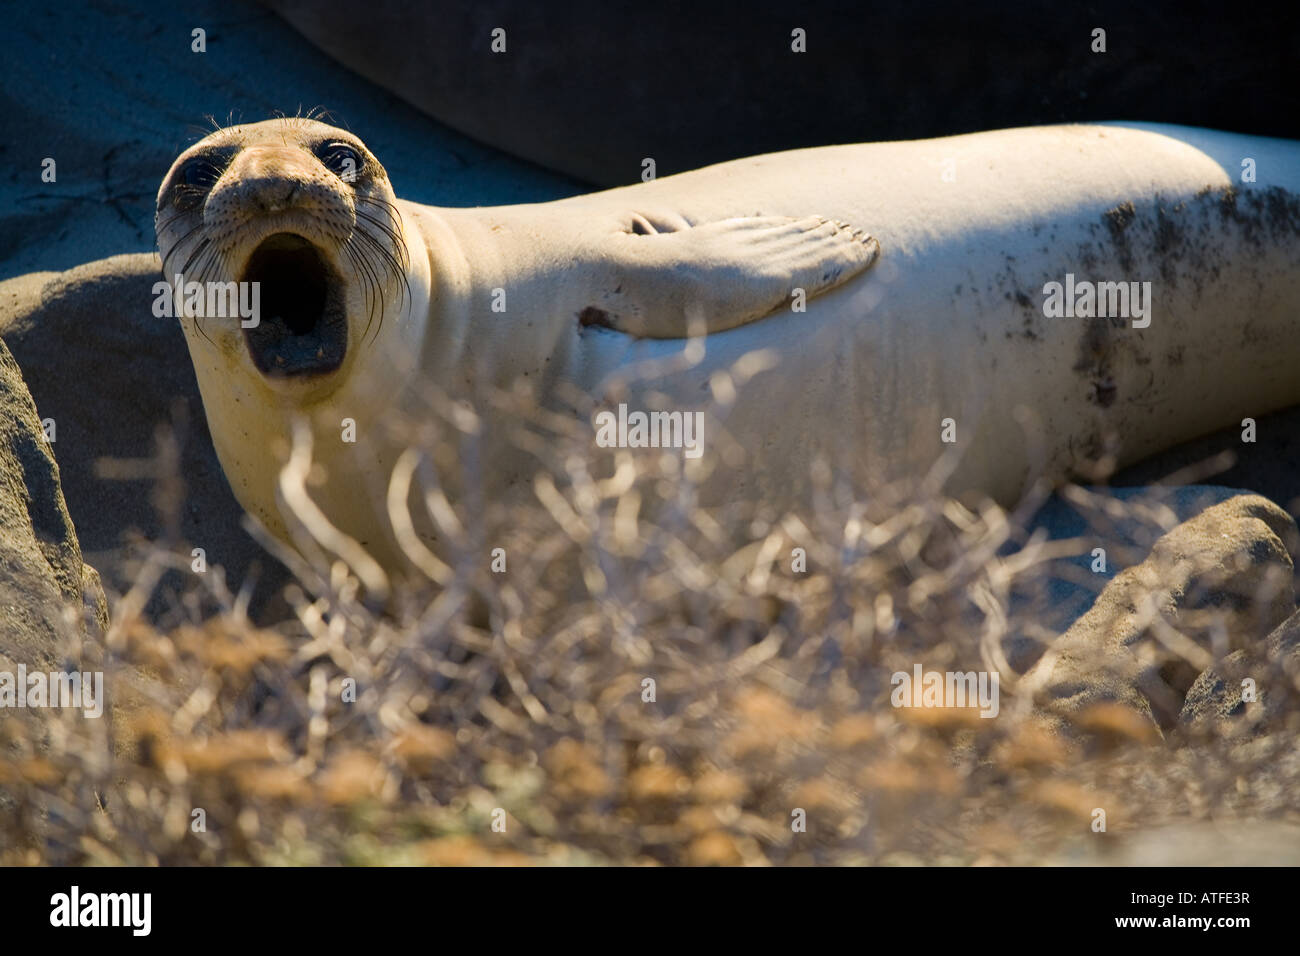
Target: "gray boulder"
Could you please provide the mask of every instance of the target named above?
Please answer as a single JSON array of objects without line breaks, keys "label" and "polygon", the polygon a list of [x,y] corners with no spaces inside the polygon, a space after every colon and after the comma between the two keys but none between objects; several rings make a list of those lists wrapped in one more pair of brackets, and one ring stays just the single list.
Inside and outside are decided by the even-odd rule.
[{"label": "gray boulder", "polygon": [[1184,727],[1234,733],[1260,732],[1278,726],[1278,722],[1285,714],[1297,712],[1300,699],[1300,611],[1281,623],[1259,646],[1234,651],[1201,673],[1189,691],[1178,719]]},{"label": "gray boulder", "polygon": [[1164,730],[1174,726],[1208,661],[1221,660],[1233,652],[1259,647],[1267,635],[1294,613],[1293,562],[1284,541],[1295,541],[1296,527],[1291,517],[1266,498],[1244,494],[1209,508],[1161,537],[1145,561],[1118,574],[1090,609],[1063,634],[1024,677],[1049,721],[1062,730],[1098,711],[1098,705],[1119,705]]},{"label": "gray boulder", "polygon": [[107,626],[107,606],[97,572],[83,562],[80,546],[61,490],[59,470],[43,432],[40,418],[15,360],[0,341],[0,623],[0,668],[12,672],[20,663],[30,669],[60,669],[65,654],[77,652],[81,639],[99,636]]}]

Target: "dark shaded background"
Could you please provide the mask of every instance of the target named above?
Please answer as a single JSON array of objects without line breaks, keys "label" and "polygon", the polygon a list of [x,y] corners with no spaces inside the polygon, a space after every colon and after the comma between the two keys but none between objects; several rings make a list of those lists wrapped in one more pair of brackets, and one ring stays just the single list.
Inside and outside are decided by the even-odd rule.
[{"label": "dark shaded background", "polygon": [[[1057,122],[1124,120],[1160,121],[1291,138],[1300,138],[1300,114],[1293,101],[1300,84],[1300,4],[1246,5],[1200,0],[1106,0],[1092,3],[958,0],[921,3],[814,0],[740,3],[487,0],[462,3],[414,3],[404,0],[263,0],[330,55],[456,129],[544,165],[596,183],[629,183],[639,178],[641,158],[654,156],[660,176],[735,157],[798,147],[934,136]],[[494,27],[506,29],[507,52],[495,55],[488,47]],[[807,52],[791,53],[791,30],[806,30]],[[1092,53],[1092,30],[1106,29],[1107,53]]]}]

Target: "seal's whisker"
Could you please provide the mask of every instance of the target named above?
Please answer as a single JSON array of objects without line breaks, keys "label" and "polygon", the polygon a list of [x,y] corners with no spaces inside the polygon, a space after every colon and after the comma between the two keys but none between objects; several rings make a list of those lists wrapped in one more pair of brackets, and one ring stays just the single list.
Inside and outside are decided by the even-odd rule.
[{"label": "seal's whisker", "polygon": [[[404,267],[391,247],[402,243],[400,239],[395,239],[385,231],[391,241],[387,244],[382,242],[363,226],[356,229],[356,234],[363,240],[369,243],[385,260],[384,272],[393,274],[400,270],[404,273]],[[367,222],[373,221],[363,213],[358,213],[358,217]]]},{"label": "seal's whisker", "polygon": [[[357,250],[365,252],[366,259],[371,262],[376,274],[376,284],[380,298],[380,328],[382,328],[383,316],[386,311],[386,299],[384,289],[388,283],[378,280],[378,274],[382,272],[388,280],[397,282],[402,288],[403,301],[410,301],[410,289],[406,271],[392,250],[391,244],[386,244],[380,241],[363,228],[358,228],[354,234],[357,239]],[[367,324],[367,333],[371,324]]]},{"label": "seal's whisker", "polygon": [[377,267],[362,244],[362,240],[371,238],[358,229],[344,246],[346,253],[363,280],[364,296],[367,304],[368,318],[365,336],[373,322],[375,301],[375,294],[382,284],[379,278]]},{"label": "seal's whisker", "polygon": [[[383,271],[382,257],[384,250],[369,234],[362,233],[361,238],[372,246],[374,251],[365,252],[365,257],[371,262],[371,266],[376,275],[374,290],[378,297],[378,304],[379,324],[376,328],[376,334],[382,326],[386,307],[385,284],[380,276]],[[363,337],[368,334],[374,322],[374,310],[372,301],[372,308]],[[374,258],[377,251],[379,258]]]},{"label": "seal's whisker", "polygon": [[[219,250],[216,244],[209,239],[205,239],[196,253],[201,252],[195,264],[195,281],[205,285],[208,280],[210,267],[214,264]],[[203,323],[204,314],[201,309],[199,314],[194,316],[196,328],[203,337],[212,344],[212,340],[204,328]],[[183,271],[188,274],[189,263]]]},{"label": "seal's whisker", "polygon": [[182,275],[189,274],[190,270],[200,255],[212,245],[212,239],[209,237],[204,237],[194,248],[180,271]]},{"label": "seal's whisker", "polygon": [[196,271],[199,281],[206,282],[212,279],[218,278],[217,270],[223,259],[223,252],[217,244],[213,243],[207,252],[200,259],[196,265]]},{"label": "seal's whisker", "polygon": [[390,237],[404,268],[409,265],[409,254],[403,234],[401,216],[395,204],[381,197],[372,197],[365,198],[362,203],[374,206],[384,213],[391,227]]},{"label": "seal's whisker", "polygon": [[[170,214],[163,218],[164,214],[161,210],[155,215],[155,226],[156,230],[164,230],[168,228],[176,221],[188,215],[192,210],[189,208],[176,208]],[[202,228],[201,222],[197,228]]]},{"label": "seal's whisker", "polygon": [[[408,251],[404,240],[399,231],[392,230],[379,223],[375,223],[373,218],[364,213],[358,212],[358,216],[362,221],[373,224],[375,228],[380,229],[390,242],[382,250],[388,262],[387,271],[396,279],[403,277],[409,267]],[[363,232],[368,231],[362,228]]]},{"label": "seal's whisker", "polygon": [[401,223],[400,214],[395,203],[381,196],[369,195],[360,200],[361,203],[371,205],[384,211],[396,227]]},{"label": "seal's whisker", "polygon": [[188,241],[193,236],[205,227],[201,224],[190,229],[179,239],[173,244],[162,260],[164,276],[170,281],[167,264],[171,257],[177,253]]},{"label": "seal's whisker", "polygon": [[[410,301],[410,290],[407,272],[409,265],[408,251],[404,239],[400,236],[400,225],[395,234],[376,222],[376,228],[381,228],[390,239],[390,243],[386,245],[380,242],[363,228],[356,230],[366,239],[373,243],[383,260],[385,271],[390,278],[403,286],[403,301]],[[358,210],[357,216],[365,222],[374,222],[374,218]]]},{"label": "seal's whisker", "polygon": [[[366,238],[376,242],[376,244],[382,247],[386,244],[378,241],[378,237],[371,234],[369,230],[363,226],[360,226],[358,231],[366,236]],[[382,250],[387,253],[386,258],[397,258],[392,254],[390,249],[386,248]],[[386,265],[385,272],[393,272],[392,268]],[[389,237],[388,247],[392,245],[391,237]],[[361,218],[362,214],[358,213],[358,217]]]},{"label": "seal's whisker", "polygon": [[404,258],[406,254],[405,243],[400,231],[400,225],[392,220],[391,213],[386,213],[388,221],[386,222],[357,208],[356,215],[373,225],[384,233],[396,248],[400,246],[400,253]]}]

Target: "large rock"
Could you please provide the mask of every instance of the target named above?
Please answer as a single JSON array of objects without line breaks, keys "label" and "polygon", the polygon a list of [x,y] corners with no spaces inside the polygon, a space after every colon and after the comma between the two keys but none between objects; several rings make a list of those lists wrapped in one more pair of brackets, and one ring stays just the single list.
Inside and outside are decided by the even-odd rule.
[{"label": "large rock", "polygon": [[1296,612],[1280,625],[1258,646],[1236,650],[1201,673],[1188,692],[1178,720],[1186,727],[1234,732],[1259,732],[1279,726],[1278,722],[1284,715],[1300,713],[1300,612]]},{"label": "large rock", "polygon": [[1200,670],[1234,651],[1253,648],[1295,611],[1293,562],[1286,543],[1296,542],[1296,525],[1288,514],[1261,496],[1243,495],[1214,506],[1162,536],[1145,562],[1119,573],[1093,605],[1048,651],[1024,677],[1026,686],[1038,689],[1040,706],[1060,729],[1104,705],[1118,705],[1165,729],[1174,726]]},{"label": "large rock", "polygon": [[[1020,580],[1009,596],[1009,629],[1003,640],[1003,651],[1013,672],[1022,674],[1040,659],[1047,640],[1064,632],[1096,603],[1099,594],[1122,570],[1145,561],[1164,532],[1214,506],[1243,493],[1242,488],[1207,485],[1129,487],[1071,487],[1052,494],[1034,516],[1029,531],[1059,542],[1080,541],[1073,553],[1049,558]],[[1100,564],[1096,549],[1102,548]]]},{"label": "large rock", "polygon": [[77,653],[81,638],[99,636],[107,625],[106,601],[96,571],[85,564],[60,486],[59,470],[44,435],[36,407],[9,350],[0,341],[0,668],[12,673],[20,663],[31,670],[61,669],[65,655]]}]

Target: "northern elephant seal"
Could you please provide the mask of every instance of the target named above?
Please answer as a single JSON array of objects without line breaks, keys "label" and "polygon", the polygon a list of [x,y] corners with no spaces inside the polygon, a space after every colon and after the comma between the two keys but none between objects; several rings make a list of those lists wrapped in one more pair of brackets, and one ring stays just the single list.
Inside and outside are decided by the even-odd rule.
[{"label": "northern elephant seal", "polygon": [[[316,459],[327,475],[311,495],[337,533],[326,545],[334,551],[360,544],[390,571],[404,564],[389,530],[384,490],[402,447],[385,438],[384,420],[422,412],[419,387],[427,382],[474,398],[527,381],[543,405],[565,384],[592,395],[639,361],[681,357],[691,315],[702,317],[710,334],[688,366],[635,382],[627,407],[647,409],[654,392],[688,415],[745,355],[775,356],[781,365],[742,393],[725,422],[746,460],[714,468],[710,487],[719,495],[762,501],[777,511],[807,503],[810,463],[819,456],[860,484],[923,475],[947,449],[957,449],[948,488],[1014,501],[1036,469],[1058,479],[1118,435],[1117,459],[1126,463],[1210,429],[1300,401],[1300,342],[1291,327],[1300,293],[1300,144],[1179,127],[1075,126],[1008,130],[933,140],[819,148],[765,156],[554,203],[477,209],[435,209],[395,199],[382,167],[355,135],[299,118],[219,130],[180,155],[158,193],[158,236],[165,274],[189,280],[261,282],[261,326],[248,331],[231,319],[182,319],[218,454],[241,504],[280,534],[276,478],[294,417],[310,417]],[[504,451],[482,464],[490,484],[527,478],[524,455]],[[1081,288],[1123,282],[1133,297],[1102,289],[1111,317],[1088,316]],[[781,306],[798,286],[808,299],[805,312]],[[346,419],[361,437],[353,445],[339,440]],[[1236,182],[1243,167],[1256,171],[1257,183]]]}]

